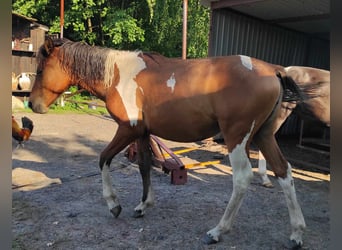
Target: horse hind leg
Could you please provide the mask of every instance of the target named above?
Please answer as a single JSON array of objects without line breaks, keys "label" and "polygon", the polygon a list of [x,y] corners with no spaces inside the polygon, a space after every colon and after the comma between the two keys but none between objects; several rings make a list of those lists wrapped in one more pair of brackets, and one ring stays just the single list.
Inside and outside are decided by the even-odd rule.
[{"label": "horse hind leg", "polygon": [[284,193],[289,213],[290,220],[291,226],[291,234],[290,238],[293,250],[301,247],[303,243],[302,236],[306,227],[304,218],[302,212],[301,208],[297,200],[294,182],[291,171],[291,166],[286,160],[282,154],[274,137],[271,133],[269,134],[261,132],[254,137],[254,140],[265,157],[266,161],[270,164],[275,175]]},{"label": "horse hind leg", "polygon": [[262,186],[269,188],[273,187],[273,185],[269,178],[268,179],[267,172],[267,164],[264,156],[260,150],[259,149],[258,156],[258,173],[260,176],[262,180]]},{"label": "horse hind leg", "polygon": [[154,204],[154,192],[151,183],[150,175],[150,171],[152,163],[152,153],[150,147],[150,135],[146,135],[138,140],[138,147],[137,145],[138,153],[138,161],[140,173],[142,178],[143,188],[143,194],[141,202],[135,207],[133,217],[138,218],[144,216],[146,208]]},{"label": "horse hind leg", "polygon": [[231,197],[223,215],[217,226],[206,233],[204,240],[205,244],[210,244],[217,243],[221,234],[227,232],[231,229],[233,222],[240,207],[245,193],[253,177],[252,167],[248,157],[246,149],[246,145],[249,139],[250,133],[249,131],[240,144],[236,145],[229,155],[229,159],[233,170],[233,191]]},{"label": "horse hind leg", "polygon": [[[276,112],[273,116],[271,120],[267,121],[272,123],[266,123],[266,125],[261,129],[266,131],[271,128],[273,132],[272,133],[273,135],[278,131],[280,127],[291,113],[292,113],[292,110],[296,107],[296,103],[288,102],[285,102],[281,103]],[[258,168],[258,172],[262,180],[262,185],[266,187],[273,187],[273,185],[267,175],[267,170],[266,166],[267,166],[265,158],[261,151],[259,150]],[[272,131],[267,132],[270,133]]]}]

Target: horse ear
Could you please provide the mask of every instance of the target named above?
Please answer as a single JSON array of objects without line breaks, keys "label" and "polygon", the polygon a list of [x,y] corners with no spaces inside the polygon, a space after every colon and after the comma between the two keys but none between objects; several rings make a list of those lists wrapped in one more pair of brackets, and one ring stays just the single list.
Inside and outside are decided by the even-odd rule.
[{"label": "horse ear", "polygon": [[53,40],[49,37],[47,37],[44,43],[44,47],[47,55],[49,55],[53,50],[55,46],[54,47],[54,43]]}]

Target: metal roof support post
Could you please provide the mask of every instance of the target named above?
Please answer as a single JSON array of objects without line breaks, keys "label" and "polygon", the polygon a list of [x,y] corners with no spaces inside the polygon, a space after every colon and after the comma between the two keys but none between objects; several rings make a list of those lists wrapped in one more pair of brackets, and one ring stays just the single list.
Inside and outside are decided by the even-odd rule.
[{"label": "metal roof support post", "polygon": [[63,34],[64,20],[64,0],[60,0],[60,38],[63,38]]},{"label": "metal roof support post", "polygon": [[183,32],[182,49],[182,59],[186,59],[187,55],[187,16],[188,0],[183,0]]}]

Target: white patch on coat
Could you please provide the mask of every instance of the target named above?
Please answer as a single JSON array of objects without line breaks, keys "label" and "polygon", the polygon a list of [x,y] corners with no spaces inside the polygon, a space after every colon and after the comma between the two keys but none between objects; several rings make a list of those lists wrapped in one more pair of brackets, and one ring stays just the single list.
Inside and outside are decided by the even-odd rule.
[{"label": "white patch on coat", "polygon": [[251,57],[243,55],[240,55],[241,63],[242,61],[243,66],[250,70],[254,69],[253,68],[252,60]]},{"label": "white patch on coat", "polygon": [[140,52],[136,52],[120,51],[111,50],[107,57],[106,63],[106,67],[112,68],[113,72],[105,77],[105,82],[106,86],[110,86],[112,84],[112,80],[114,76],[114,63],[117,66],[119,74],[119,82],[116,87],[117,90],[121,98],[127,113],[128,118],[131,126],[137,125],[140,110],[136,102],[137,97],[136,92],[138,88],[143,93],[141,88],[137,84],[135,78],[142,70],[146,68],[146,65],[142,58],[138,56]]},{"label": "white patch on coat", "polygon": [[166,83],[167,83],[167,87],[170,87],[172,92],[174,92],[174,88],[176,83],[176,79],[175,78],[174,73],[172,73],[171,77],[168,79]]},{"label": "white patch on coat", "polygon": [[[234,162],[238,162],[236,163],[242,162],[238,159],[243,159],[246,157],[248,158],[246,154],[246,149],[245,151],[246,144],[252,132],[254,127],[255,121],[253,121],[251,128],[247,134],[246,134],[241,143],[235,146],[235,147],[229,155],[232,159],[230,159]],[[234,165],[232,162],[232,166],[234,170]]]}]

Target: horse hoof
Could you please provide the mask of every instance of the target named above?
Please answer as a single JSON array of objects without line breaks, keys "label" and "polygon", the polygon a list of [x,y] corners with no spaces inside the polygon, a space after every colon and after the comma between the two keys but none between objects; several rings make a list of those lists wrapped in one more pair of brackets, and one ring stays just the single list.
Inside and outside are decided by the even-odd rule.
[{"label": "horse hoof", "polygon": [[115,207],[110,210],[110,211],[116,219],[120,214],[122,209],[123,208],[119,205]]},{"label": "horse hoof", "polygon": [[135,210],[133,216],[133,218],[140,218],[144,216],[144,212],[143,214],[142,210]]},{"label": "horse hoof", "polygon": [[297,250],[302,248],[302,244],[300,243],[298,243],[294,240],[290,240],[290,244],[289,242],[290,247],[289,248],[293,250]]},{"label": "horse hoof", "polygon": [[206,234],[205,237],[204,236],[202,240],[203,242],[204,243],[208,245],[215,244],[219,241],[217,240],[216,240],[212,237],[214,236],[211,236],[207,234]]}]

